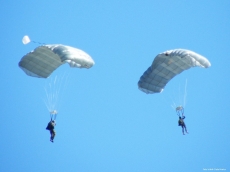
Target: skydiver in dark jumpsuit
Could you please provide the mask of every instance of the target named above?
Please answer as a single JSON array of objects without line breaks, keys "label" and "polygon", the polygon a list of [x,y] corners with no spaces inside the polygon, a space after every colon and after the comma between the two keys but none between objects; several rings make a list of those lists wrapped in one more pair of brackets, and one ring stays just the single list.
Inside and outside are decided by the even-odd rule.
[{"label": "skydiver in dark jumpsuit", "polygon": [[184,135],[184,130],[185,130],[187,134],[188,134],[185,122],[184,121],[185,117],[182,113],[182,117],[180,116],[179,115],[178,126],[181,126],[182,128],[182,132],[184,136],[185,134]]},{"label": "skydiver in dark jumpsuit", "polygon": [[56,134],[55,130],[54,129],[54,128],[56,125],[55,121],[53,120],[49,122],[46,129],[50,131],[50,136],[51,134],[50,141],[53,142],[55,141],[53,141]]}]

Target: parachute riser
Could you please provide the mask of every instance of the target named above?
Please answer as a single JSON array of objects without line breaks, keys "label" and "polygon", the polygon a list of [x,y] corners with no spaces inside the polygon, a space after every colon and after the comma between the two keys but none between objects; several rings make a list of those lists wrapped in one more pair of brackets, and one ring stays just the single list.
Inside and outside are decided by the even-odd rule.
[{"label": "parachute riser", "polygon": [[50,114],[51,121],[54,120],[56,120],[57,116],[57,114],[54,115]]},{"label": "parachute riser", "polygon": [[51,121],[54,120],[56,120],[57,116],[57,114],[58,114],[56,110],[54,110],[50,112],[50,115]]},{"label": "parachute riser", "polygon": [[179,117],[183,117],[184,113],[184,108],[181,106],[180,106],[176,108],[176,112]]},{"label": "parachute riser", "polygon": [[46,45],[46,43],[36,42],[37,41],[32,41],[30,42],[42,45]]}]

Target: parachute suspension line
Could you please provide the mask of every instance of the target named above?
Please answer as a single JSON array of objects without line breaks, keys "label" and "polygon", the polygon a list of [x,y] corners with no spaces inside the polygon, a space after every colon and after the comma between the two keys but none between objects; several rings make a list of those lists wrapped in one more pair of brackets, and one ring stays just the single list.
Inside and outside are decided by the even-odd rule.
[{"label": "parachute suspension line", "polygon": [[[174,109],[172,110],[176,110],[176,114],[181,117],[184,112],[184,108],[186,104],[187,90],[187,80],[186,78],[184,91],[181,86],[180,84],[178,88],[179,89],[173,89],[173,95],[170,95],[171,103],[171,107]],[[167,100],[166,102],[164,95],[162,98],[163,98],[164,102],[168,103],[167,102]]]},{"label": "parachute suspension line", "polygon": [[59,94],[61,94],[63,90],[63,86],[65,86],[67,82],[67,79],[66,74],[61,74],[63,75],[57,75],[48,79],[49,80],[44,87],[46,98],[45,96],[44,102],[50,114],[50,116],[51,120],[55,120],[57,117],[57,110],[59,110],[59,106],[61,99],[60,101],[61,95]]},{"label": "parachute suspension line", "polygon": [[68,86],[69,78],[70,74],[65,74],[68,76],[65,76],[64,88],[66,88],[67,84]]},{"label": "parachute suspension line", "polygon": [[59,92],[56,91],[57,87],[56,89],[56,81],[57,77],[56,77],[53,79],[52,77],[49,83],[45,85],[47,86],[45,87],[44,88],[46,94],[46,98],[44,102],[45,102],[47,108],[51,115],[52,113],[53,115],[57,113],[56,111],[56,113],[52,112],[57,110],[55,109],[57,105],[58,101],[58,96]]},{"label": "parachute suspension line", "polygon": [[183,105],[183,92],[181,88],[181,85],[179,85],[179,104],[182,105]]},{"label": "parachute suspension line", "polygon": [[[170,106],[174,109],[176,109],[176,114],[179,116],[183,116],[184,110],[185,104],[186,106],[187,90],[187,80],[186,78],[184,91],[182,91],[180,85],[179,86],[179,94],[177,94],[178,101],[174,101],[176,100],[171,97],[171,100],[173,104]],[[174,97],[175,99],[175,96]]]},{"label": "parachute suspension line", "polygon": [[184,108],[186,104],[187,90],[187,78],[186,80],[184,94],[184,101],[183,106]]},{"label": "parachute suspension line", "polygon": [[187,89],[187,78],[186,80],[185,87],[183,99],[183,106],[181,105],[176,107],[176,112],[179,117],[182,117],[184,113],[184,108],[186,104]]},{"label": "parachute suspension line", "polygon": [[52,110],[54,105],[53,104],[54,100],[53,102],[53,95],[52,88],[53,90],[52,85],[53,84],[49,83],[47,89],[47,97],[49,104],[49,110],[51,111]]},{"label": "parachute suspension line", "polygon": [[64,90],[65,87],[66,89],[66,84],[69,76],[66,75],[66,73],[64,74],[58,78],[57,76],[55,81],[56,89],[55,87],[56,92],[55,95],[56,93],[56,98],[57,102],[56,104],[56,108],[58,108],[61,102],[60,96],[61,97],[62,97],[61,93],[62,94]]},{"label": "parachute suspension line", "polygon": [[56,120],[58,112],[55,110],[54,110],[50,112],[50,115],[51,121],[54,120]]},{"label": "parachute suspension line", "polygon": [[176,108],[176,112],[179,117],[182,117],[184,113],[184,109],[183,106],[179,106]]},{"label": "parachute suspension line", "polygon": [[46,45],[46,43],[43,43],[35,41],[30,41],[33,43],[39,44],[42,45]]},{"label": "parachute suspension line", "polygon": [[31,42],[34,43],[38,44],[45,45],[46,43],[37,42],[37,41],[30,40],[30,37],[27,35],[26,35],[22,38],[22,42],[23,44],[27,44]]},{"label": "parachute suspension line", "polygon": [[58,103],[59,99],[60,89],[61,87],[58,76],[56,76],[54,82],[54,86],[55,86],[54,90],[55,90],[54,94],[55,98],[55,105],[54,110],[56,106],[57,109],[58,108],[59,102]]},{"label": "parachute suspension line", "polygon": [[177,106],[174,99],[171,97],[173,96],[170,97],[173,104],[170,106],[174,109],[176,109]]},{"label": "parachute suspension line", "polygon": [[46,95],[46,99],[43,99],[44,102],[49,112],[51,111],[50,106],[51,106],[50,103],[48,93],[46,88],[44,86],[44,88]]},{"label": "parachute suspension line", "polygon": [[55,111],[58,107],[60,90],[61,85],[60,87],[59,77],[58,76],[54,76],[56,77],[52,80],[52,84],[53,88],[51,89],[52,101],[53,105],[52,103],[52,110]]},{"label": "parachute suspension line", "polygon": [[57,76],[55,76],[53,83],[52,93],[52,97],[53,105],[52,110],[55,110],[57,108],[58,102],[59,90],[57,84],[58,84],[57,81]]},{"label": "parachute suspension line", "polygon": [[53,105],[54,107],[53,102],[53,96],[51,91],[52,89],[52,85],[50,82],[49,85],[48,83],[46,87],[44,87],[44,88],[46,95],[46,99],[44,101],[49,112],[51,112],[53,109]]},{"label": "parachute suspension line", "polygon": [[173,89],[173,95],[170,96],[171,100],[173,104],[171,105],[173,108],[174,111],[178,105],[179,101],[178,103],[178,93],[175,92],[175,89]]},{"label": "parachute suspension line", "polygon": [[179,86],[179,92],[178,99],[178,103],[177,107],[179,105],[183,107],[184,107],[184,93],[182,89],[181,88],[181,83]]}]

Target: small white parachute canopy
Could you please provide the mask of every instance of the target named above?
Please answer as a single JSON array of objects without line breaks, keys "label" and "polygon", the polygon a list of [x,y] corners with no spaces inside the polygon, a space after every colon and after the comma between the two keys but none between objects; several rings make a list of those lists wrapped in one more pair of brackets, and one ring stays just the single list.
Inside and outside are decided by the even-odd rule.
[{"label": "small white parachute canopy", "polygon": [[43,45],[38,47],[34,50],[22,57],[21,61],[19,63],[19,67],[28,75],[33,77],[46,78],[56,69],[61,65],[67,63],[72,67],[82,68],[86,68],[88,69],[92,67],[95,63],[93,59],[86,53],[83,51],[79,49],[64,45],[58,44],[54,44],[50,45]]},{"label": "small white parachute canopy", "polygon": [[27,44],[31,42],[29,36],[25,35],[22,40],[23,44]]},{"label": "small white parachute canopy", "polygon": [[175,76],[188,69],[192,67],[198,67],[207,68],[211,66],[211,63],[204,57],[192,51],[183,49],[176,49],[172,50],[166,51],[157,55],[154,60],[152,64],[144,73],[140,78],[139,83],[138,81],[138,86],[140,90],[148,94],[150,94],[162,92],[166,84]]}]

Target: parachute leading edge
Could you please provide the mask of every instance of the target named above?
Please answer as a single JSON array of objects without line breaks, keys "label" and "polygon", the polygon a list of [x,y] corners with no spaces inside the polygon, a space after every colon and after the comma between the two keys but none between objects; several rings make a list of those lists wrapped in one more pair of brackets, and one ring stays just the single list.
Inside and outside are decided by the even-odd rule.
[{"label": "parachute leading edge", "polygon": [[144,73],[140,78],[139,82],[138,83],[138,88],[142,91],[148,94],[150,94],[162,92],[167,83],[175,76],[188,69],[192,67],[198,67],[207,68],[211,66],[211,63],[204,57],[192,51],[183,49],[176,49],[172,50],[166,51],[157,55],[154,60],[152,64]]},{"label": "parachute leading edge", "polygon": [[67,63],[72,67],[82,68],[86,68],[88,69],[92,67],[95,63],[93,59],[86,53],[83,51],[79,49],[64,45],[58,44],[54,44],[50,45],[43,45],[38,47],[34,50],[22,57],[21,61],[19,63],[19,67],[28,75],[33,77],[46,78],[56,69],[61,65]]}]

